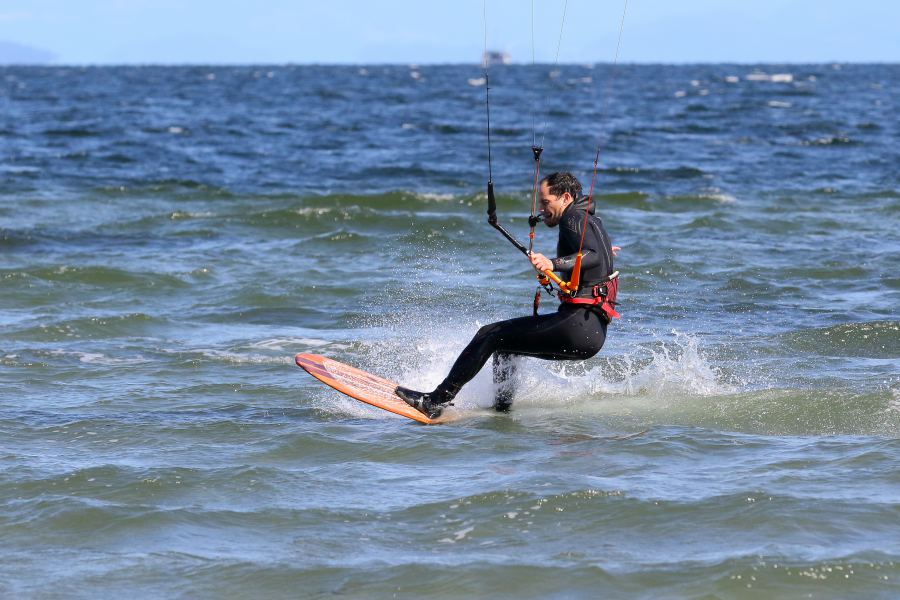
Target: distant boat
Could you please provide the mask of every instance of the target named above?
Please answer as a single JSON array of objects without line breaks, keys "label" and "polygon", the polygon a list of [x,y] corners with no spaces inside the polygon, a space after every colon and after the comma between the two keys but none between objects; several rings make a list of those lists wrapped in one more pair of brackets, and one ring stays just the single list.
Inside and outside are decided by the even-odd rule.
[{"label": "distant boat", "polygon": [[512,62],[511,56],[509,53],[500,51],[485,51],[483,54],[483,62],[485,65],[498,64],[502,64],[506,65]]}]

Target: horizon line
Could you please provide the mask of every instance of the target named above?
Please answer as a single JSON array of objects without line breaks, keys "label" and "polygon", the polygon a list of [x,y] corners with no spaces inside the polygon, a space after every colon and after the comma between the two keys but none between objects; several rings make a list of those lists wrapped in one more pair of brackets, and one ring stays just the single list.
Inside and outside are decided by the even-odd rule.
[{"label": "horizon line", "polygon": [[[298,66],[333,67],[378,67],[401,66],[413,67],[432,66],[470,66],[485,70],[481,62],[420,62],[412,61],[396,62],[301,62],[297,61],[275,62],[149,62],[50,62],[0,62],[0,68],[15,67],[61,67],[65,68],[134,67],[277,67]],[[549,66],[553,67],[566,66],[592,67],[597,65],[618,66],[712,66],[719,65],[749,66],[772,65],[817,66],[849,65],[892,66],[900,66],[900,61],[862,60],[786,61],[619,61],[582,61],[562,63],[541,62],[533,63],[519,62],[491,65],[491,68]]]}]

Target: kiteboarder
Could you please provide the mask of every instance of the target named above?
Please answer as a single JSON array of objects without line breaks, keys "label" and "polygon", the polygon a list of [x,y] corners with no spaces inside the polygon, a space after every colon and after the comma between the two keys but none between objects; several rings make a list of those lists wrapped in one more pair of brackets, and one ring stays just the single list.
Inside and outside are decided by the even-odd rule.
[{"label": "kiteboarder", "polygon": [[492,355],[496,390],[494,407],[499,411],[509,411],[514,391],[512,384],[515,368],[514,356],[527,356],[550,360],[582,360],[595,356],[604,345],[609,321],[619,316],[615,309],[618,281],[612,258],[618,249],[612,246],[600,218],[596,214],[590,196],[582,196],[582,185],[570,172],[555,172],[539,180],[540,218],[547,227],[560,226],[556,257],[551,259],[537,252],[527,252],[531,263],[538,272],[556,272],[567,275],[580,270],[580,284],[569,293],[559,290],[560,306],[555,313],[515,318],[486,325],[479,330],[458,357],[446,378],[431,392],[425,393],[398,386],[395,391],[396,395],[431,418],[436,418],[466,383],[473,379]]}]

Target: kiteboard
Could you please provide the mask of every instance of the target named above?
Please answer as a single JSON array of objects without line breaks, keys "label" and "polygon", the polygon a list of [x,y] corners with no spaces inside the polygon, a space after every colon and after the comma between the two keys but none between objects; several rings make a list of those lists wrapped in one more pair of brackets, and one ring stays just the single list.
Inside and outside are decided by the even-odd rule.
[{"label": "kiteboard", "polygon": [[446,413],[434,420],[409,405],[394,394],[397,384],[357,368],[320,355],[305,353],[300,353],[295,356],[296,364],[318,380],[338,391],[359,401],[425,424],[434,424],[443,423],[449,420]]}]

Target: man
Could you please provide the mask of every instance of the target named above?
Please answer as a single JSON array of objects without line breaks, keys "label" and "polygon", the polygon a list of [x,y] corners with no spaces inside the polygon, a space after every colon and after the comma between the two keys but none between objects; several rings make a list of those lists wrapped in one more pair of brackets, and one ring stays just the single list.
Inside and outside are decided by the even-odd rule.
[{"label": "man", "polygon": [[[551,360],[582,360],[594,356],[604,345],[609,319],[617,315],[613,308],[617,281],[612,282],[614,250],[600,218],[593,215],[595,208],[591,205],[582,250],[581,284],[574,299],[564,298],[556,313],[511,319],[487,325],[480,329],[459,356],[445,380],[428,394],[397,386],[396,395],[431,418],[439,416],[442,410],[481,369],[493,354],[494,380],[498,386],[494,407],[501,412],[510,408],[513,391],[510,383],[514,374],[513,356],[528,356]],[[567,172],[558,172],[547,176],[540,182],[540,210],[544,223],[549,227],[560,226],[556,258],[550,259],[539,253],[529,254],[532,265],[539,271],[550,270],[563,273],[566,280],[573,269],[581,241],[588,201],[582,194],[582,186],[574,176]],[[612,291],[605,289],[609,281]]]}]

